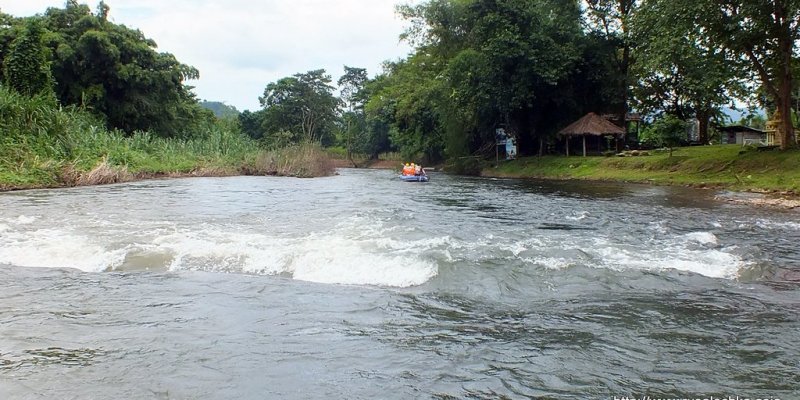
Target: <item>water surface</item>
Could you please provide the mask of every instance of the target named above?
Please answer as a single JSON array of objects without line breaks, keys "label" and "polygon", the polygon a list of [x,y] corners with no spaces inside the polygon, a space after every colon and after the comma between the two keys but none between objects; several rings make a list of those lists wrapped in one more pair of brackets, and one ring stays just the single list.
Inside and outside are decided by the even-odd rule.
[{"label": "water surface", "polygon": [[715,200],[713,191],[602,183],[477,179],[433,174],[430,184],[402,183],[390,171],[343,170],[339,176],[316,179],[261,177],[205,178],[149,181],[107,186],[2,193],[0,204],[0,398],[251,399],[274,398],[488,398],[610,399],[615,396],[800,398],[800,249],[800,212],[729,205]]}]

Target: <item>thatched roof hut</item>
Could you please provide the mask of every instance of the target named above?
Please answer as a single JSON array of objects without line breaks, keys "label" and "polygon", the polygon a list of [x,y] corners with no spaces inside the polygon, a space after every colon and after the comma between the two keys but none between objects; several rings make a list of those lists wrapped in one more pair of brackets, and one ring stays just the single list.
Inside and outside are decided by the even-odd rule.
[{"label": "thatched roof hut", "polygon": [[567,140],[567,155],[569,155],[569,139],[573,136],[581,136],[583,139],[583,156],[586,156],[586,135],[599,136],[613,136],[617,138],[624,137],[626,133],[624,129],[614,124],[602,117],[592,112],[591,112],[558,132],[558,136],[565,136]]}]

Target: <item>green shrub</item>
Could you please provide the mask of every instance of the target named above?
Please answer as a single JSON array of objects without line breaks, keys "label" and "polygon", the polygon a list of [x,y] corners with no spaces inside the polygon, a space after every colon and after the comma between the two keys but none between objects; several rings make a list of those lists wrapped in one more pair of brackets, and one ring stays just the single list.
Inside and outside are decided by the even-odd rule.
[{"label": "green shrub", "polygon": [[148,132],[134,132],[131,136],[116,130],[109,131],[92,115],[76,107],[62,107],[50,96],[24,96],[0,86],[0,188],[47,186],[75,183],[105,182],[105,179],[83,179],[94,171],[95,176],[104,171],[120,179],[137,174],[166,174],[206,170],[235,172],[254,160],[260,150],[256,142],[242,134],[238,127],[221,121],[200,127],[199,131],[186,135],[188,139],[160,137]]},{"label": "green shrub", "polygon": [[459,175],[480,176],[480,175],[485,163],[479,157],[461,157],[449,161],[446,166],[446,170],[451,173]]}]

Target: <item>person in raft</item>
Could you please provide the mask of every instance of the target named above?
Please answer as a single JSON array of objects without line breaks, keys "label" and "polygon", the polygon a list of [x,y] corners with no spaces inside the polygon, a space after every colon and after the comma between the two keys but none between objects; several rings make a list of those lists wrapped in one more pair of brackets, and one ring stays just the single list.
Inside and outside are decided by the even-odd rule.
[{"label": "person in raft", "polygon": [[414,175],[414,169],[413,164],[405,163],[402,170],[402,175],[405,176],[410,176]]}]

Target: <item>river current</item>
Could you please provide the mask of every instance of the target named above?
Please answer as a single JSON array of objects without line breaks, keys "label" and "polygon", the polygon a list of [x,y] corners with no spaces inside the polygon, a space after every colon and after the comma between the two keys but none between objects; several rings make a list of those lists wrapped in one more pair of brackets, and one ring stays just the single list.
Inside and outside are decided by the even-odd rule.
[{"label": "river current", "polygon": [[723,398],[800,399],[800,212],[728,204],[715,199],[714,191],[604,183],[480,179],[433,174],[430,183],[401,183],[393,171],[341,169],[338,176],[314,179],[245,177],[157,180],[105,186],[0,193],[0,399],[518,399]]}]

